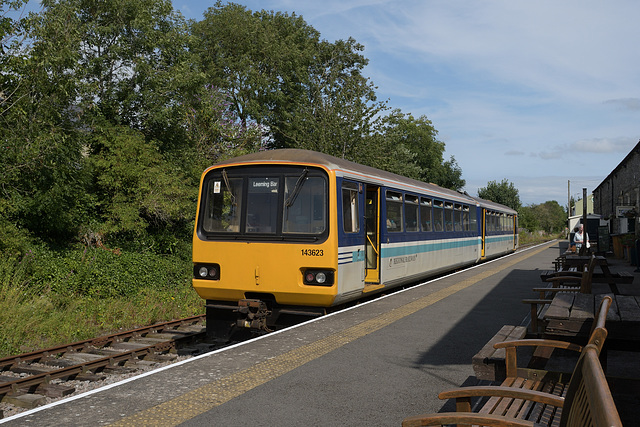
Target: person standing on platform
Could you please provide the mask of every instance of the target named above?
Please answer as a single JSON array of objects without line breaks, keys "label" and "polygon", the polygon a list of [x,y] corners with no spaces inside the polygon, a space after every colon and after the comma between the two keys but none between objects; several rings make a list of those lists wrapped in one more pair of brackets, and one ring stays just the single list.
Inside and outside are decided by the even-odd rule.
[{"label": "person standing on platform", "polygon": [[588,233],[584,233],[583,224],[580,224],[576,226],[574,230],[575,232],[573,240],[577,251],[581,251],[580,250],[584,242],[586,241],[586,249],[590,248],[589,238]]}]

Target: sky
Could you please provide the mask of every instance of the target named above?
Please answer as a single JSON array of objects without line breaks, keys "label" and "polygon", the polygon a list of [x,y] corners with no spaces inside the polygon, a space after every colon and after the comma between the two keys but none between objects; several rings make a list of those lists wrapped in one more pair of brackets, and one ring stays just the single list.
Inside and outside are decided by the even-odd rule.
[{"label": "sky", "polygon": [[[472,195],[492,181],[508,180],[517,188],[523,205],[538,204],[552,199],[566,207],[569,194],[579,200],[585,187],[590,194],[624,158],[640,140],[640,27],[640,1],[551,0],[523,1],[511,0],[408,0],[396,1],[374,0],[246,0],[236,2],[253,11],[266,10],[299,14],[329,42],[351,37],[365,46],[364,55],[370,61],[364,72],[376,86],[379,100],[387,100],[389,107],[431,120],[446,148],[445,159],[454,156],[466,181],[465,190]],[[214,5],[214,0],[173,0],[174,8],[190,19],[201,20],[206,9]]]}]

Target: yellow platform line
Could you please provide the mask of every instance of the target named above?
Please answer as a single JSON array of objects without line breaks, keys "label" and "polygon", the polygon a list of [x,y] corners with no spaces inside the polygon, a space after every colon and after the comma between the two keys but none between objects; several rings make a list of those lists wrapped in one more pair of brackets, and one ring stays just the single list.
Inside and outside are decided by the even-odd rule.
[{"label": "yellow platform line", "polygon": [[161,404],[115,422],[110,426],[176,426],[237,397],[254,388],[293,370],[349,343],[387,326],[422,309],[434,304],[489,277],[547,249],[550,244],[514,256],[508,261],[441,290],[337,333],[257,364],[252,367],[215,381]]}]

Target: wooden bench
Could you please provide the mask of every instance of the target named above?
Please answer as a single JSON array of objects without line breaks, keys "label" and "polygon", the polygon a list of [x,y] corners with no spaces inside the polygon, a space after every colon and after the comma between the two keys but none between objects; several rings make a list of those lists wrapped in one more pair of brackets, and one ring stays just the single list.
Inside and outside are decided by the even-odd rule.
[{"label": "wooden bench", "polygon": [[[582,347],[578,346],[570,346],[563,341],[532,339],[524,339],[526,332],[526,327],[520,326],[505,325],[500,330],[472,359],[472,364],[477,380],[502,381],[507,377],[524,376],[541,378],[549,375],[537,371],[543,368],[552,355],[554,348],[576,351],[580,351]],[[605,337],[600,336],[603,332],[594,333],[599,329],[605,329],[606,323],[613,301],[610,296],[604,296],[591,326],[587,343],[596,344],[601,350]],[[532,354],[529,355],[524,368],[519,368],[516,350],[520,347],[528,347],[533,348]]]},{"label": "wooden bench", "polygon": [[[463,425],[504,426],[529,426],[554,425],[574,427],[597,426],[623,426],[598,357],[599,351],[595,345],[589,344],[581,353],[568,385],[564,388],[554,386],[548,390],[525,390],[514,387],[494,386],[465,387],[440,393],[439,399],[456,399],[456,412],[435,413],[405,418],[402,423],[403,427],[426,426],[454,424]],[[479,413],[471,412],[471,399],[480,397],[489,398]]]},{"label": "wooden bench", "polygon": [[502,381],[506,376],[506,353],[504,348],[495,348],[494,345],[499,342],[520,340],[526,336],[526,326],[522,326],[504,325],[485,345],[480,351],[473,356],[472,363],[476,378],[480,380],[497,381]]},{"label": "wooden bench", "polygon": [[[500,336],[511,336],[522,333],[522,327],[515,327],[506,325],[490,342],[496,351],[502,350],[504,359],[504,378],[499,388],[517,390],[521,392],[546,393],[561,396],[565,394],[570,383],[568,374],[561,372],[554,372],[544,369],[554,350],[559,349],[580,352],[584,351],[582,346],[564,341],[541,339],[518,339],[507,341],[500,341]],[[524,414],[525,419],[538,421],[540,415],[536,412],[541,410],[540,404],[534,412],[534,404],[529,404],[528,409],[523,412],[522,406],[524,402],[502,392],[504,394],[491,395],[480,411],[482,413],[503,415],[508,414]],[[593,347],[600,356],[607,336],[606,323],[608,313],[612,303],[612,297],[605,296],[602,301],[592,327],[587,347]],[[476,394],[467,395],[469,388],[465,387],[460,391],[444,392],[439,395],[441,399],[457,398],[456,408],[467,412],[471,411],[471,397],[485,396]],[[518,348],[536,348],[526,367],[519,366],[517,352]],[[474,371],[478,372],[476,365],[480,354],[489,354],[485,346],[478,355],[474,356]],[[502,373],[493,359],[493,366],[496,377]],[[474,387],[473,390],[487,390],[483,387]],[[483,378],[476,376],[480,379],[489,379],[487,375]],[[488,389],[494,390],[495,386]],[[498,358],[492,355],[494,359]]]}]

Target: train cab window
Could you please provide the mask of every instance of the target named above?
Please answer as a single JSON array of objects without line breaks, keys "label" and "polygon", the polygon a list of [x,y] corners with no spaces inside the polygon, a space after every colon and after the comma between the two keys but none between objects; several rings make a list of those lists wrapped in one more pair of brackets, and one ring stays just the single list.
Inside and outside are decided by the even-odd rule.
[{"label": "train cab window", "polygon": [[327,198],[325,181],[322,177],[314,176],[307,176],[305,172],[300,176],[285,176],[284,203],[283,233],[321,234],[326,230],[325,205]]},{"label": "train cab window", "polygon": [[348,182],[344,182],[342,186],[342,202],[343,224],[343,228],[346,233],[356,233],[360,231],[359,218],[359,212],[358,195],[359,193],[358,184]]},{"label": "train cab window", "polygon": [[386,225],[387,231],[392,232],[401,232],[403,227],[403,223],[402,208],[403,206],[402,199],[403,201],[402,194],[397,192],[387,191],[386,194],[386,217],[387,215]]},{"label": "train cab window", "polygon": [[406,231],[410,232],[414,232],[418,231],[419,225],[419,197],[410,195],[405,195],[405,217]]},{"label": "train cab window", "polygon": [[421,225],[422,231],[426,231],[428,232],[432,231],[432,199],[422,198],[420,200],[420,215]]},{"label": "train cab window", "polygon": [[264,233],[271,234],[276,232],[277,220],[278,195],[280,184],[279,177],[253,177],[248,179],[246,219],[246,233]]},{"label": "train cab window", "polygon": [[434,231],[440,232],[444,231],[443,212],[443,202],[438,200],[434,200],[433,205],[434,205],[433,210],[433,221]]},{"label": "train cab window", "polygon": [[453,231],[453,204],[448,202],[445,203],[444,215],[445,231]]},{"label": "train cab window", "polygon": [[243,186],[243,182],[242,178],[230,178],[224,179],[221,175],[220,179],[210,180],[207,185],[204,213],[204,217],[202,222],[204,231],[209,232],[215,232],[236,233],[240,231],[241,206]]},{"label": "train cab window", "polygon": [[462,216],[462,205],[458,204],[454,204],[454,231],[463,231]]}]

